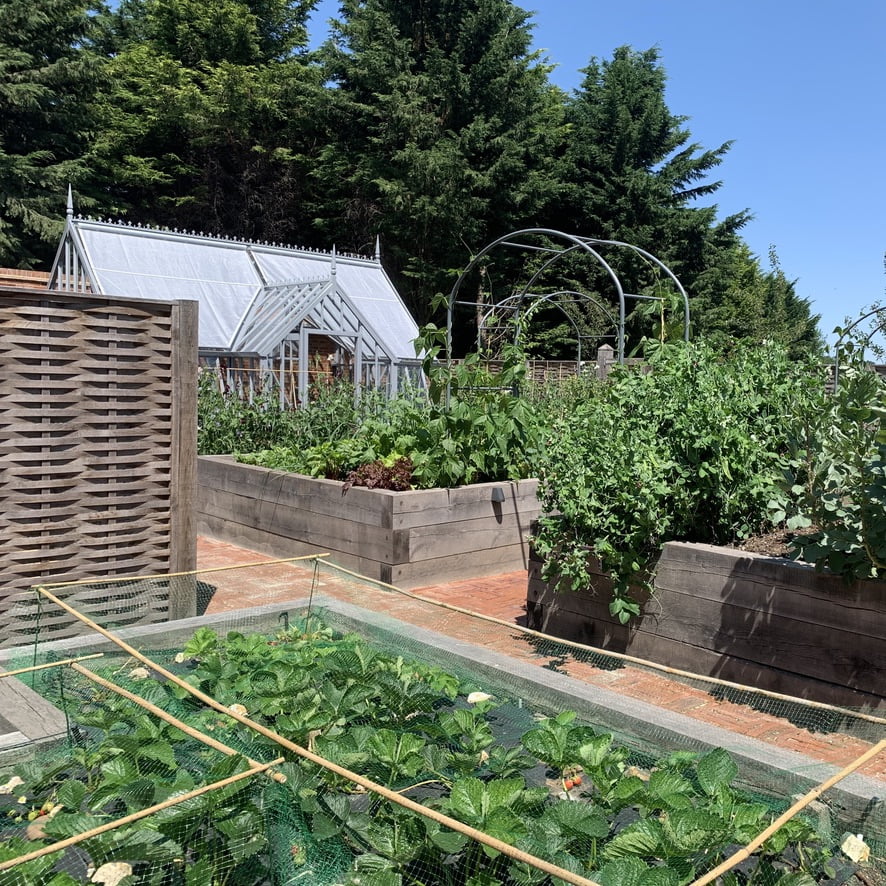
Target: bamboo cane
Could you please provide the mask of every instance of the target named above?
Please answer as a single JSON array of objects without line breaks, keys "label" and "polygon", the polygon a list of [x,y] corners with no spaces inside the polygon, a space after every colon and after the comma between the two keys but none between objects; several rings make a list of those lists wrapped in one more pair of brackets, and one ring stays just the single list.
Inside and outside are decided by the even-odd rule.
[{"label": "bamboo cane", "polygon": [[[238,751],[194,728],[150,702],[114,683],[103,678],[77,663],[72,663],[72,669],[104,688],[130,700],[155,716],[174,726],[191,737],[228,756],[234,756],[241,755]],[[269,777],[282,784],[286,782],[286,776],[278,772],[268,772]],[[244,756],[251,767],[257,767],[264,764]]]},{"label": "bamboo cane", "polygon": [[104,653],[95,653],[89,655],[66,659],[18,669],[0,673],[0,679],[23,674],[34,672],[39,670],[52,668],[64,665],[69,665],[78,662],[103,657]]},{"label": "bamboo cane", "polygon": [[262,724],[229,709],[173,673],[165,669],[57,597],[42,586],[37,586],[36,590],[129,654],[210,707],[252,729],[297,755],[377,794],[394,803],[485,845],[519,862],[525,863],[575,886],[600,886],[595,882],[529,854],[437,811],[400,795],[394,791],[336,764],[285,738]]},{"label": "bamboo cane", "polygon": [[793,704],[801,703],[805,706],[880,725],[886,725],[886,718],[811,700],[800,700],[791,696],[671,667],[627,654],[595,647],[547,634],[489,615],[472,611],[463,607],[419,595],[375,579],[368,578],[332,562],[326,562],[327,566],[341,573],[376,585],[414,600],[499,625],[522,634],[584,652],[614,659],[631,664],[635,664],[667,674]]},{"label": "bamboo cane", "polygon": [[886,747],[886,739],[879,742],[842,770],[803,796],[752,841],[714,869],[695,881],[691,886],[704,886],[746,859],[783,825],[827,790],[883,751]]},{"label": "bamboo cane", "polygon": [[229,785],[269,769],[284,762],[282,757],[267,764],[263,764],[213,783],[170,798],[160,803],[52,844],[18,857],[0,863],[0,871],[7,870],[27,862],[66,848],[98,835],[131,823],[209,792]]}]

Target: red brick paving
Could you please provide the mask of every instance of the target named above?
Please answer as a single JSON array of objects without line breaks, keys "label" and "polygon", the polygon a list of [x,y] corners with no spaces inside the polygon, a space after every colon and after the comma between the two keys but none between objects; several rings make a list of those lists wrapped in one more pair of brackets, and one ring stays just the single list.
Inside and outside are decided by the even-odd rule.
[{"label": "red brick paving", "polygon": [[[211,572],[205,579],[217,588],[206,612],[219,613],[306,596],[313,586],[324,594],[393,616],[402,621],[456,636],[461,640],[484,646],[542,667],[556,661],[557,670],[570,676],[722,728],[842,767],[849,764],[870,747],[871,743],[845,734],[813,732],[776,715],[715,697],[699,686],[690,686],[663,673],[629,665],[614,670],[602,669],[587,661],[579,661],[562,646],[548,653],[530,643],[525,633],[423,602],[408,594],[391,597],[398,592],[377,588],[367,582],[351,581],[324,567],[316,575],[311,561]],[[525,617],[526,572],[520,571],[490,577],[469,579],[417,589],[411,594],[499,619],[510,624],[521,624]],[[200,569],[218,569],[237,565],[268,562],[268,557],[212,538],[198,539],[198,564]],[[886,781],[886,753],[882,753],[859,771],[866,775]],[[815,722],[816,712],[810,711],[810,724]]]}]

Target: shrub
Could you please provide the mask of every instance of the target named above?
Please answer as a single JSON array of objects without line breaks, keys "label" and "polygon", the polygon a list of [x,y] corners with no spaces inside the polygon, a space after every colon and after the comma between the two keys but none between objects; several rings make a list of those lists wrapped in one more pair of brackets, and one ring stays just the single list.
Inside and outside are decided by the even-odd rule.
[{"label": "shrub", "polygon": [[815,366],[792,364],[779,346],[743,348],[724,358],[702,344],[665,346],[650,358],[650,372],[616,370],[607,387],[560,418],[548,431],[540,475],[542,496],[548,517],[542,520],[534,544],[547,561],[549,574],[555,570],[573,589],[591,583],[586,560],[591,549],[614,579],[615,595],[609,608],[623,623],[640,610],[628,591],[634,581],[649,586],[649,573],[664,541],[677,539],[725,545],[771,526],[768,506],[785,464],[792,411],[821,388],[821,373]]},{"label": "shrub", "polygon": [[839,383],[832,397],[823,392],[811,409],[797,410],[795,432],[790,441],[790,456],[779,491],[771,503],[773,520],[787,520],[788,528],[801,530],[792,542],[795,555],[821,569],[825,568],[848,579],[886,577],[886,411],[884,407],[886,383],[865,360],[865,351],[850,342],[840,355]]}]

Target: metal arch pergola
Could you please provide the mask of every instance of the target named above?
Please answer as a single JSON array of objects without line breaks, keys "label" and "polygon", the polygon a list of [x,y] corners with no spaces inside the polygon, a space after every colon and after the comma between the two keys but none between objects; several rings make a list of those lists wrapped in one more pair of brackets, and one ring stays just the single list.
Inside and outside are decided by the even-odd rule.
[{"label": "metal arch pergola", "polygon": [[[530,307],[526,309],[527,316],[532,309],[546,304],[557,308],[573,328],[576,337],[577,349],[576,363],[580,366],[582,362],[582,338],[599,338],[599,336],[582,335],[578,325],[573,316],[567,311],[564,303],[560,300],[561,296],[575,296],[571,304],[589,303],[595,306],[611,323],[614,328],[617,324],[616,318],[606,305],[592,296],[572,290],[560,290],[552,293],[540,294],[525,292],[509,296],[490,306],[488,311],[481,317],[478,326],[478,350],[480,346],[482,331],[487,328],[486,324],[494,315],[497,310],[519,312],[524,301],[531,301]],[[515,338],[520,335],[519,327],[515,332]]]},{"label": "metal arch pergola", "polygon": [[[539,276],[567,254],[581,251],[591,256],[606,272],[612,282],[618,297],[619,311],[617,334],[617,357],[619,364],[624,362],[626,299],[642,300],[655,297],[625,293],[617,274],[596,247],[615,247],[631,250],[660,268],[672,281],[683,298],[684,310],[684,340],[689,341],[690,314],[687,294],[677,277],[662,261],[642,248],[626,242],[585,237],[547,228],[529,228],[516,231],[497,239],[486,246],[474,256],[458,278],[449,294],[447,308],[447,358],[451,360],[452,352],[453,311],[456,304],[465,304],[475,308],[474,303],[460,302],[458,297],[461,286],[483,257],[499,246],[506,246],[529,251],[537,251],[551,254],[517,295],[526,299],[531,298],[529,291]],[[551,240],[560,241],[559,245],[540,245],[526,241],[534,237],[545,237]]]}]

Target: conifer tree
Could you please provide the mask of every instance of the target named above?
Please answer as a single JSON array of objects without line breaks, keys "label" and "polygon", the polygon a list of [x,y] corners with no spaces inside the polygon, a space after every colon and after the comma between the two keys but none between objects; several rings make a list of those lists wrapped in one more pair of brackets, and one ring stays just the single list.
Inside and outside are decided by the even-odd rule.
[{"label": "conifer tree", "polygon": [[788,278],[783,271],[774,247],[769,249],[769,270],[764,270],[758,257],[754,255],[745,243],[741,242],[730,251],[724,251],[718,264],[707,269],[697,279],[698,296],[692,299],[694,335],[705,337],[714,344],[726,348],[733,340],[776,341],[786,346],[792,357],[823,352],[823,342],[818,324],[820,317],[812,313],[810,302],[796,294],[796,281]]},{"label": "conifer tree", "polygon": [[103,133],[94,150],[96,161],[121,213],[136,213],[141,221],[235,236],[288,241],[302,241],[306,223],[296,212],[307,176],[302,150],[304,143],[314,141],[312,118],[320,87],[319,68],[307,59],[305,19],[317,0],[126,0],[108,20],[106,46],[113,55],[110,64],[112,87],[101,103]]},{"label": "conifer tree", "polygon": [[386,264],[419,320],[427,319],[434,293],[447,291],[459,269],[492,238],[535,219],[553,185],[551,159],[562,128],[562,95],[548,84],[548,69],[531,49],[530,15],[506,0],[442,0],[432,3],[403,3],[396,0],[344,0],[342,14],[324,51],[329,78],[335,83],[328,124],[330,137],[319,171],[326,201],[317,214],[322,228],[351,249],[362,249],[382,235]]},{"label": "conifer tree", "polygon": [[[704,149],[691,141],[686,118],[671,113],[665,101],[666,75],[655,49],[639,52],[625,46],[618,48],[610,60],[591,59],[580,87],[566,107],[570,132],[565,148],[561,175],[564,183],[563,196],[554,209],[559,223],[582,235],[631,243],[665,260],[687,286],[709,261],[717,244],[737,242],[733,236],[750,217],[743,212],[717,222],[717,205],[697,206],[696,201],[713,195],[722,183],[707,179],[731,147],[728,142],[714,149]],[[649,269],[636,259],[622,260],[619,269],[629,290],[638,292],[649,285]]]},{"label": "conifer tree", "polygon": [[94,125],[90,106],[101,77],[100,58],[87,46],[93,25],[88,0],[0,0],[0,265],[27,267],[48,262],[56,250],[63,222],[67,185],[79,186],[87,180],[89,172],[84,156]]},{"label": "conifer tree", "polygon": [[[690,294],[693,335],[710,334],[724,345],[732,338],[771,339],[794,344],[795,349],[815,348],[818,342],[817,319],[776,264],[766,273],[739,234],[751,216],[747,210],[718,220],[716,203],[703,202],[714,195],[722,183],[710,178],[731,147],[730,141],[709,150],[692,141],[686,117],[672,114],[665,100],[666,74],[656,49],[639,52],[623,45],[607,60],[591,59],[579,90],[567,102],[566,115],[570,128],[563,152],[560,196],[552,207],[550,225],[586,236],[634,244],[664,261]],[[606,254],[627,293],[673,296],[656,267],[626,249]],[[582,285],[604,298],[612,296],[611,281],[598,265],[579,269],[574,261],[571,271]],[[647,315],[658,313],[645,306],[628,322],[628,336],[635,344],[648,330]]]}]

